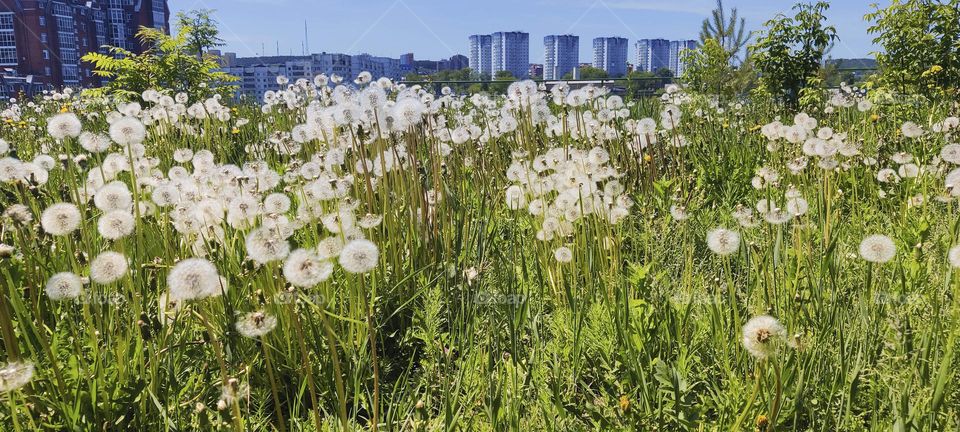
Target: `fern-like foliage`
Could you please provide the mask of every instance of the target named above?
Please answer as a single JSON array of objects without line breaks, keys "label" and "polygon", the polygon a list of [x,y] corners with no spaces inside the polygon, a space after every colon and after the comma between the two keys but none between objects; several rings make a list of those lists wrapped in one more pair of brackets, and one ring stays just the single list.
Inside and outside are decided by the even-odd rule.
[{"label": "fern-like foliage", "polygon": [[191,27],[184,27],[175,35],[168,35],[160,30],[141,26],[137,36],[144,46],[148,47],[141,55],[119,47],[105,46],[107,53],[93,52],[87,54],[81,59],[94,65],[94,74],[107,80],[106,84],[99,88],[86,90],[93,95],[110,96],[125,100],[138,100],[144,91],[150,89],[166,89],[172,92],[183,92],[188,94],[191,100],[202,100],[217,93],[227,96],[237,89],[229,83],[235,82],[239,79],[222,71],[215,57],[208,55],[198,56],[192,53],[189,44]]}]

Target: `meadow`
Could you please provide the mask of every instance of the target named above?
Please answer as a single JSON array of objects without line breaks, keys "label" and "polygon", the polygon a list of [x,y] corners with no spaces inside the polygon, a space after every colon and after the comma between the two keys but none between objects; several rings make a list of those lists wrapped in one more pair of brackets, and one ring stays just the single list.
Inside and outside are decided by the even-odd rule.
[{"label": "meadow", "polygon": [[503,94],[440,94],[363,74],[353,82],[325,76],[288,83],[259,103],[236,103],[153,88],[132,103],[66,91],[6,103],[0,117],[0,281],[0,430],[61,430],[405,430],[614,430],[907,431],[960,429],[960,392],[957,387],[960,286],[953,270],[960,265],[960,109],[956,101],[904,97],[881,99],[846,85],[804,112],[770,100],[717,99],[671,85],[657,98],[621,98],[602,88],[543,87],[532,81],[517,81]]}]

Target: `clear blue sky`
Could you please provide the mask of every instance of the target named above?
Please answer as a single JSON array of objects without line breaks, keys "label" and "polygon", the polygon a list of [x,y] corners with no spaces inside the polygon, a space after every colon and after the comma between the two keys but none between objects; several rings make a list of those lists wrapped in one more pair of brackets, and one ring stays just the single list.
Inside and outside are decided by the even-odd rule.
[{"label": "clear blue sky", "polygon": [[[592,61],[591,40],[600,36],[621,36],[631,40],[630,62],[634,62],[633,41],[642,38],[697,39],[702,20],[709,15],[716,0],[196,0],[169,0],[173,12],[199,8],[214,9],[227,45],[223,49],[245,56],[276,54],[278,42],[280,54],[301,54],[305,20],[309,29],[309,48],[311,52],[367,53],[393,57],[412,51],[418,60],[446,58],[454,54],[468,54],[468,38],[470,34],[517,30],[530,32],[530,62],[543,63],[543,36],[550,34],[574,34],[580,36],[581,62]],[[884,5],[887,0],[834,0],[828,14],[831,24],[836,26],[840,40],[829,55],[835,58],[866,57],[874,49],[863,17],[874,1]],[[738,8],[751,30],[760,28],[763,22],[781,12],[789,13],[794,0],[725,0],[725,6]]]}]

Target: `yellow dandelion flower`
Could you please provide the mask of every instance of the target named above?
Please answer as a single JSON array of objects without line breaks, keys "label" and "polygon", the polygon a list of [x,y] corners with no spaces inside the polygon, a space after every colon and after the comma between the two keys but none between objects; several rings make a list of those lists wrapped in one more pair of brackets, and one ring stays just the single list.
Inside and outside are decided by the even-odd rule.
[{"label": "yellow dandelion flower", "polygon": [[630,405],[630,401],[627,395],[622,395],[619,399],[618,403],[620,408],[622,411],[626,411],[629,409]]}]

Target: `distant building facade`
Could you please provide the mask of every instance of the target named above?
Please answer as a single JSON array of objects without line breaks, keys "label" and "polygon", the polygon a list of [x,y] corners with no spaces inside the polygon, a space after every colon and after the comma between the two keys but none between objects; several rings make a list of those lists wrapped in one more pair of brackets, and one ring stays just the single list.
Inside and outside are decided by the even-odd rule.
[{"label": "distant building facade", "polygon": [[543,64],[530,63],[528,70],[528,76],[533,79],[543,79],[545,71]]},{"label": "distant building facade", "polygon": [[637,59],[636,70],[646,72],[655,72],[661,69],[670,67],[670,42],[665,39],[642,39],[636,42]]},{"label": "distant building facade", "polygon": [[683,75],[686,69],[686,63],[684,60],[685,51],[697,49],[698,45],[697,41],[693,40],[686,40],[682,41],[670,41],[669,64],[669,69],[674,72],[674,76],[678,77]]},{"label": "distant building facade", "polygon": [[572,76],[579,63],[579,37],[572,35],[549,35],[544,38],[544,50],[543,79],[551,80],[560,79],[569,72]]},{"label": "distant building facade", "polygon": [[593,39],[594,56],[593,67],[606,71],[609,76],[614,78],[626,75],[627,67],[628,39],[619,37],[602,37]]},{"label": "distant building facade", "polygon": [[469,67],[475,74],[491,76],[492,65],[492,37],[489,35],[473,35],[469,37],[470,44],[469,61]]},{"label": "distant building facade", "polygon": [[102,84],[102,79],[93,75],[92,65],[81,62],[79,58],[90,52],[105,52],[104,45],[116,46],[137,53],[145,50],[135,36],[140,26],[161,29],[168,33],[170,12],[167,0],[0,0],[0,68],[15,70],[18,76],[30,76],[32,81],[56,87],[69,86],[94,86]]},{"label": "distant building facade", "polygon": [[524,32],[515,31],[513,32],[499,32],[491,34],[491,67],[490,76],[493,77],[499,72],[504,71],[510,72],[515,78],[527,78],[529,70],[529,34]]},{"label": "distant building facade", "polygon": [[469,67],[469,60],[465,55],[457,54],[450,57],[449,62],[449,70],[461,70]]},{"label": "distant building facade", "polygon": [[413,54],[406,54],[398,58],[375,56],[368,54],[351,55],[338,53],[320,53],[303,56],[271,56],[240,58],[229,52],[221,54],[215,51],[210,52],[220,57],[221,70],[239,78],[238,93],[262,98],[264,92],[281,90],[276,78],[281,75],[287,77],[292,82],[301,79],[311,80],[319,74],[336,75],[352,80],[365,71],[370,72],[374,79],[385,77],[398,80],[408,73],[430,74],[442,70],[448,70],[458,66],[465,68],[468,63],[467,56],[455,55],[448,59],[438,61],[422,60],[414,60]]}]

